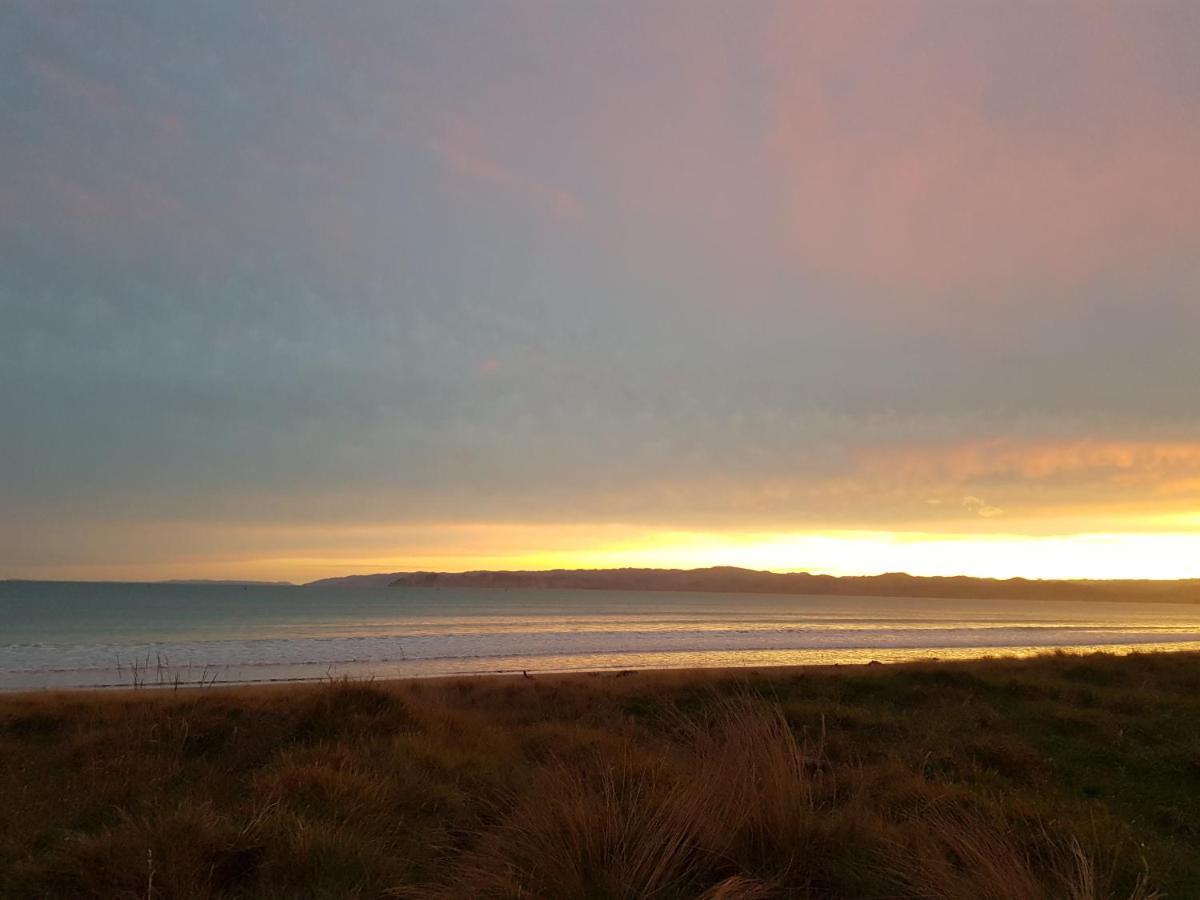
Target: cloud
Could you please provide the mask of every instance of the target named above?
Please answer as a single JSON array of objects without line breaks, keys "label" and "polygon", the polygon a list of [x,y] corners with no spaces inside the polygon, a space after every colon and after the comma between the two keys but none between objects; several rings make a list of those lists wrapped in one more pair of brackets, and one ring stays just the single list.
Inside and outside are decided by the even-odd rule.
[{"label": "cloud", "polygon": [[480,132],[460,119],[454,119],[441,135],[430,141],[431,150],[450,170],[488,188],[513,192],[541,211],[558,220],[570,220],[578,218],[582,213],[582,205],[576,196],[565,189],[522,173],[503,163],[491,152],[487,150]]},{"label": "cloud", "polygon": [[[0,133],[0,384],[0,525],[24,536],[22,565],[86,554],[67,524],[91,516],[92,557],[113,549],[97,535],[114,515],[218,533],[233,522],[261,530],[258,559],[296,523],[403,522],[394,544],[412,543],[423,522],[496,524],[470,546],[479,554],[520,522],[693,529],[927,529],[976,535],[1095,530],[1193,511],[1200,505],[1200,353],[1200,203],[1196,4],[1163,2],[1151,16],[1119,4],[689,3],[522,6],[370,3],[335,10],[266,0],[258,6],[177,4],[147,17],[106,5],[17,4],[5,19],[6,126]],[[321,556],[319,533],[294,554]],[[170,568],[167,543],[146,550]],[[0,576],[14,545],[0,540]],[[370,558],[393,553],[380,538]]]},{"label": "cloud", "polygon": [[[1194,90],[1159,76],[1164,47],[1180,67],[1183,51],[1164,34],[1172,17],[1130,17],[1118,6],[960,5],[949,11],[934,3],[847,3],[760,4],[731,22],[718,15],[649,14],[635,26],[620,16],[600,17],[562,60],[561,80],[533,90],[537,101],[511,95],[495,118],[529,121],[538,104],[562,108],[561,92],[590,106],[585,140],[548,122],[540,137],[560,144],[567,159],[612,199],[613,230],[652,236],[655,249],[682,243],[704,266],[713,257],[747,272],[781,270],[816,281],[825,289],[805,299],[853,306],[864,314],[901,321],[919,311],[1087,302],[1076,294],[1119,282],[1132,286],[1188,266],[1200,250],[1200,188],[1191,163],[1200,153]],[[1174,23],[1185,33],[1196,32],[1195,20]],[[755,303],[753,292],[742,292],[738,302]]]},{"label": "cloud", "polygon": [[1094,283],[1099,275],[1139,277],[1196,253],[1200,224],[1200,185],[1188,174],[1200,148],[1200,124],[1189,112],[1195,97],[1165,90],[1151,77],[1150,60],[1137,52],[1160,37],[1123,20],[1109,8],[961,7],[951,12],[926,4],[891,4],[884,16],[874,4],[793,5],[775,30],[776,98],[767,159],[788,205],[782,211],[782,250],[804,268],[928,294],[1071,288]]},{"label": "cloud", "polygon": [[977,515],[982,518],[992,518],[998,516],[1003,515],[1003,510],[985,503],[982,499],[972,496],[967,496],[962,499],[962,504],[963,508]]},{"label": "cloud", "polygon": [[117,93],[113,86],[86,77],[66,66],[48,59],[32,59],[28,65],[29,71],[43,83],[66,98],[95,107],[110,107],[117,99]]},{"label": "cloud", "polygon": [[947,479],[958,482],[981,478],[1005,478],[1035,481],[1084,479],[1090,482],[1150,486],[1179,480],[1188,481],[1200,476],[1200,442],[1182,441],[1118,441],[1089,438],[1070,440],[994,440],[966,441],[946,444],[904,445],[864,450],[859,455],[860,464],[865,472],[889,472],[911,479]]}]

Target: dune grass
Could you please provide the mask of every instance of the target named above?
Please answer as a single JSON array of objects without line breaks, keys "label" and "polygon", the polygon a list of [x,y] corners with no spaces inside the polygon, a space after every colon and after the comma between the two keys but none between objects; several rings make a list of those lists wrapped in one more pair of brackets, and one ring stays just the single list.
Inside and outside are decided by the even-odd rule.
[{"label": "dune grass", "polygon": [[188,690],[0,696],[0,897],[197,898],[201,897],[668,898],[1132,898],[1200,896],[1200,654],[1146,654],[832,668],[602,674]]}]

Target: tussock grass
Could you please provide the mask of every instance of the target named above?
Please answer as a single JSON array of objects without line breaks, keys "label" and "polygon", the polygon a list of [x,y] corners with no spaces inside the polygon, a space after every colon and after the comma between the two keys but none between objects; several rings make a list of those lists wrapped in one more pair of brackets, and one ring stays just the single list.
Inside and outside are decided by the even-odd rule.
[{"label": "tussock grass", "polygon": [[0,897],[259,897],[604,898],[969,898],[1071,900],[1200,896],[1200,654],[1070,657],[873,667],[610,674],[255,688],[0,697]]}]

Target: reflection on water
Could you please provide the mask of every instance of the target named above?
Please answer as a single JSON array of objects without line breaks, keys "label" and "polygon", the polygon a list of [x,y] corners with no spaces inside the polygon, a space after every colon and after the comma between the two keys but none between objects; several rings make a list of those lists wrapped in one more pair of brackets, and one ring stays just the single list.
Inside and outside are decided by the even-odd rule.
[{"label": "reflection on water", "polygon": [[1162,650],[1200,647],[1200,607],[1181,604],[1102,603],[588,591],[378,590],[162,585],[9,584],[0,584],[0,688],[95,686],[127,683],[294,680],[346,675],[388,677],[500,672],[854,663],[1026,654],[1050,649]]}]

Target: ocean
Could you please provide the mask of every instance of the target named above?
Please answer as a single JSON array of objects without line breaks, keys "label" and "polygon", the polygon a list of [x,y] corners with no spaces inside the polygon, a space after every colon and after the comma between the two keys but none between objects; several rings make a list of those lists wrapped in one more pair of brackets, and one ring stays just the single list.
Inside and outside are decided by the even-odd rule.
[{"label": "ocean", "polygon": [[420,589],[156,584],[0,582],[0,690],[288,681],[343,677],[392,677],[515,672],[844,663],[1027,654],[1051,649],[1132,651],[1200,648],[1200,605],[1062,601],[1019,601],[704,593],[541,590]]}]

